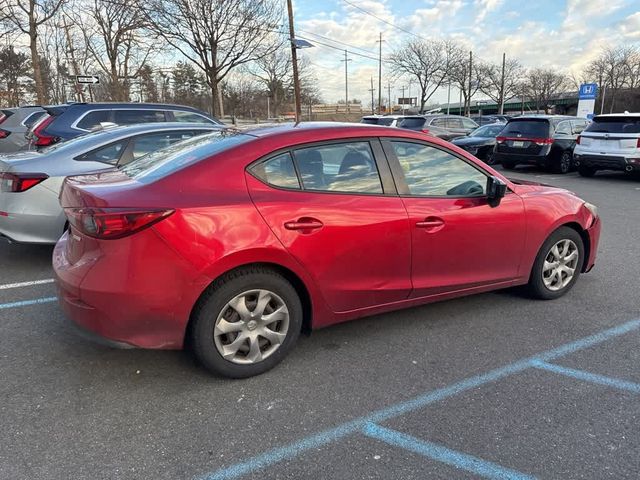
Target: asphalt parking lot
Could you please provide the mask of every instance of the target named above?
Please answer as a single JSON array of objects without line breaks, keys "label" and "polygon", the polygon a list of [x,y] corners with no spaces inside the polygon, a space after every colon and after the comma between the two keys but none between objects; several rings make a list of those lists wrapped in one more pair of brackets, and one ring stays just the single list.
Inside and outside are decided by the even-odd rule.
[{"label": "asphalt parking lot", "polygon": [[75,334],[56,304],[50,264],[51,248],[0,244],[0,414],[2,430],[0,445],[0,479],[181,479],[202,478],[309,479],[594,478],[638,478],[640,470],[640,348],[640,305],[639,298],[640,180],[620,174],[600,174],[591,179],[542,173],[535,170],[518,170],[510,175],[568,188],[599,207],[604,226],[596,268],[582,278],[567,296],[552,302],[532,301],[513,291],[501,291],[373,317],[314,332],[277,368],[259,377],[236,381],[213,378],[183,352],[114,350],[91,343]]}]

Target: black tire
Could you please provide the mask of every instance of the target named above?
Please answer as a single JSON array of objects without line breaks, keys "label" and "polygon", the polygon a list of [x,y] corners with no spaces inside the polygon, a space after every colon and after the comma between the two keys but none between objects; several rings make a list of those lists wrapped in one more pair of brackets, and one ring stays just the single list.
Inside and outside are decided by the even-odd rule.
[{"label": "black tire", "polygon": [[572,168],[572,164],[573,162],[572,158],[572,154],[569,150],[564,150],[558,157],[557,162],[553,166],[553,170],[555,173],[566,174],[570,172]]},{"label": "black tire", "polygon": [[[226,274],[214,282],[202,296],[193,312],[190,328],[190,342],[195,356],[205,368],[218,375],[231,378],[245,378],[261,374],[276,366],[290,351],[297,341],[302,327],[303,313],[301,301],[294,287],[280,274],[270,269],[261,267],[244,267]],[[237,296],[252,290],[267,290],[276,294],[285,303],[289,316],[289,323],[285,338],[273,352],[263,360],[248,364],[235,363],[224,358],[217,348],[214,333],[216,322],[229,302]]]},{"label": "black tire", "polygon": [[578,172],[580,176],[585,177],[593,177],[597,170],[591,167],[581,165],[581,166],[578,167]]},{"label": "black tire", "polygon": [[502,161],[502,166],[507,170],[514,170],[516,166],[516,165],[513,161],[503,160]]},{"label": "black tire", "polygon": [[495,165],[497,162],[494,155],[493,149],[488,149],[485,153],[483,157],[484,162],[489,165]]},{"label": "black tire", "polygon": [[[532,297],[545,300],[550,300],[558,298],[567,293],[573,286],[577,280],[581,272],[584,261],[585,250],[582,238],[576,230],[568,227],[560,227],[549,236],[540,249],[534,262],[527,288],[528,292]],[[545,284],[543,278],[543,268],[545,261],[550,254],[552,247],[562,240],[570,240],[576,245],[578,253],[578,258],[573,276],[567,285],[558,290],[551,290]]]}]

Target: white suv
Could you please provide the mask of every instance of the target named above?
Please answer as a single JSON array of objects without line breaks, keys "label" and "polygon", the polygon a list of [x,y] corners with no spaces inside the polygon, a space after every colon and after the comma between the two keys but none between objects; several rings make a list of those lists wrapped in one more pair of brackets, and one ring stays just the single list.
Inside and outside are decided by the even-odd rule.
[{"label": "white suv", "polygon": [[629,172],[640,171],[640,113],[630,113],[626,112],[622,114],[608,114],[596,116],[578,138],[574,151],[574,163],[577,167],[580,175],[587,177],[593,176],[597,170],[616,170]]}]

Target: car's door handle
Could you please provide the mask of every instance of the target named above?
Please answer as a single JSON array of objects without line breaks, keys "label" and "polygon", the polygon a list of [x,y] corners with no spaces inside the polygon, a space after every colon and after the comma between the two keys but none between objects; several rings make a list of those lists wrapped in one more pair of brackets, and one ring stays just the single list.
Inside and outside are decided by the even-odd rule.
[{"label": "car's door handle", "polygon": [[319,229],[323,227],[323,223],[319,220],[312,218],[304,217],[294,221],[289,221],[284,223],[284,228],[288,230],[302,231],[303,233],[308,232]]},{"label": "car's door handle", "polygon": [[431,229],[438,229],[444,226],[445,222],[441,218],[437,217],[428,217],[422,221],[416,222],[416,227],[420,228]]}]

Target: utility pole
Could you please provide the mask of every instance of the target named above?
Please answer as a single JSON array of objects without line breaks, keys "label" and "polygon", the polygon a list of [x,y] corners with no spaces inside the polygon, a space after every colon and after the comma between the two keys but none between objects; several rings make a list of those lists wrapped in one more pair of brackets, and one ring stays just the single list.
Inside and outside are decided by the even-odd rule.
[{"label": "utility pole", "polygon": [[503,52],[502,67],[501,81],[500,90],[500,97],[499,114],[501,115],[503,114],[504,106],[504,93],[505,73],[506,53]]},{"label": "utility pole", "polygon": [[405,110],[405,91],[406,87],[404,86],[401,87],[402,93],[402,113],[404,116]]},{"label": "utility pole", "polygon": [[447,96],[447,115],[451,114],[450,113],[450,100],[451,88],[451,84],[450,81],[448,85]]},{"label": "utility pole", "polygon": [[387,86],[388,90],[388,102],[390,114],[392,111],[392,107],[391,88],[391,84],[389,81]]},{"label": "utility pole", "polygon": [[379,37],[379,55],[378,90],[378,113],[381,114],[382,112],[382,85],[381,81],[382,65],[382,32],[380,32]]},{"label": "utility pole", "polygon": [[471,112],[471,95],[472,97],[471,91],[472,87],[473,67],[473,60],[472,51],[470,51],[469,54],[469,71],[468,94],[468,111],[466,105],[465,106],[465,116],[469,116]]},{"label": "utility pole", "polygon": [[369,91],[371,94],[371,113],[374,114],[375,112],[374,93],[373,81],[373,77],[371,77],[371,87],[369,90]]},{"label": "utility pole", "polygon": [[352,60],[347,57],[348,52],[345,48],[344,53],[344,60],[340,61],[345,63],[345,101],[347,112],[348,113],[350,113],[350,109],[348,97],[348,62]]},{"label": "utility pole", "polygon": [[287,0],[288,17],[292,59],[294,87],[295,107],[295,119],[298,124],[301,120],[301,100],[299,79],[297,57],[297,51],[295,43],[294,21],[292,4],[292,0]]}]

